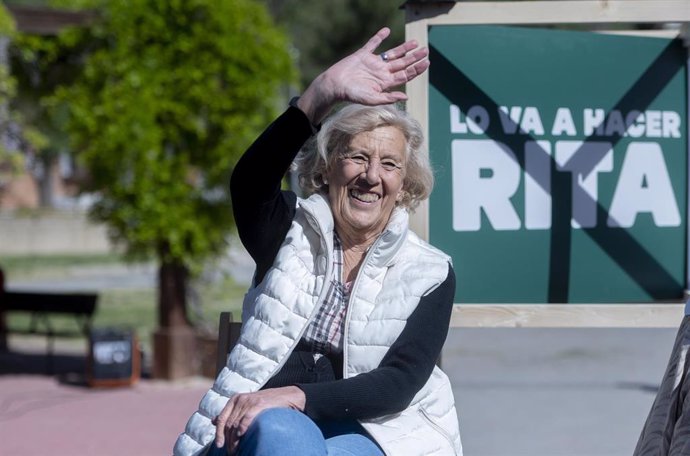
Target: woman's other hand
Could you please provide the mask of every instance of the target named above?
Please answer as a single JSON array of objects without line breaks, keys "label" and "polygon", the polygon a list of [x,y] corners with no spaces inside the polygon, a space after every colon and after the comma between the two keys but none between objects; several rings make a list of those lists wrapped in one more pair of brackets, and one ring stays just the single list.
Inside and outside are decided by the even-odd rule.
[{"label": "woman's other hand", "polygon": [[306,399],[303,391],[295,386],[267,389],[252,393],[237,394],[230,398],[222,411],[212,422],[216,427],[215,445],[220,448],[227,444],[228,454],[235,454],[239,440],[243,436],[258,414],[268,408],[291,408],[300,411],[304,410]]},{"label": "woman's other hand", "polygon": [[318,124],[328,113],[336,102],[344,101],[368,105],[388,104],[408,99],[402,91],[389,91],[410,81],[425,71],[429,65],[427,48],[419,48],[416,41],[411,40],[379,54],[375,51],[390,32],[389,28],[382,28],[359,50],[339,61],[317,77],[309,86],[298,101],[298,106],[309,118],[313,124]]}]

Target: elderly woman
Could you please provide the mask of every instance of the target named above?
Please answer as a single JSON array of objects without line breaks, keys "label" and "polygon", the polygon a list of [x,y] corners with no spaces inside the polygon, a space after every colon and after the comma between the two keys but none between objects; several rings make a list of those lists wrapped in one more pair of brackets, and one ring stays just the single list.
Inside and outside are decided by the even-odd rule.
[{"label": "elderly woman", "polygon": [[[255,141],[234,169],[231,185],[234,213],[241,240],[257,264],[253,284],[244,300],[242,334],[212,388],[204,397],[175,446],[175,454],[238,454],[244,456],[298,456],[458,455],[462,452],[452,392],[448,378],[434,365],[446,337],[456,283],[449,257],[420,239],[408,229],[408,211],[429,195],[433,180],[426,157],[420,149],[423,141],[418,123],[390,104],[405,99],[404,93],[389,90],[416,77],[428,68],[427,51],[410,40],[380,55],[373,53],[390,31],[384,27],[364,47],[328,69]],[[290,191],[281,191],[281,179],[301,149],[296,161],[303,189],[312,196],[302,200]],[[357,103],[346,106],[318,126],[338,101]]]}]

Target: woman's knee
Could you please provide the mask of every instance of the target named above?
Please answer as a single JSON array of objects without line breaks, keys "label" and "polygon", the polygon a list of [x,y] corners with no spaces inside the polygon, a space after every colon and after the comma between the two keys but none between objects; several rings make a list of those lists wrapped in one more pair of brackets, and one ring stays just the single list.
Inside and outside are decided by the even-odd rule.
[{"label": "woman's knee", "polygon": [[356,434],[346,434],[334,437],[326,440],[327,452],[327,456],[383,456],[384,454],[378,445],[370,438],[366,435]]},{"label": "woman's knee", "polygon": [[288,435],[294,435],[296,429],[312,425],[316,428],[312,421],[302,413],[288,408],[271,408],[263,411],[256,416],[249,428],[247,432],[266,433],[273,436]]},{"label": "woman's knee", "polygon": [[283,408],[273,408],[262,411],[254,420],[240,442],[239,452],[240,456],[249,455],[256,456],[273,455],[326,456],[325,442],[320,430],[312,420],[302,413],[291,409]]}]

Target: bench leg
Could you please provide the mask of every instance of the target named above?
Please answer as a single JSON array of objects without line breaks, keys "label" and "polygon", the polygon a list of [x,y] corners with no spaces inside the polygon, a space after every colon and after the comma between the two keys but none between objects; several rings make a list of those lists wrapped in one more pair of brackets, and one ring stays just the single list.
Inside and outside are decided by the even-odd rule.
[{"label": "bench leg", "polygon": [[52,334],[47,335],[47,375],[54,375],[55,371],[54,350],[54,338]]}]

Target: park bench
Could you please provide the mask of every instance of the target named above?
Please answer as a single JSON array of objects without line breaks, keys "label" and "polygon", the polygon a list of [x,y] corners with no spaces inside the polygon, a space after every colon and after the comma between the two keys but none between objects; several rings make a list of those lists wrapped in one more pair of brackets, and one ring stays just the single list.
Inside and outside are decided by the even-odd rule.
[{"label": "park bench", "polygon": [[216,375],[225,367],[227,360],[227,355],[237,342],[240,336],[241,322],[234,322],[233,319],[232,313],[228,312],[221,312],[219,319],[219,335],[217,343],[216,358]]},{"label": "park bench", "polygon": [[[6,291],[0,295],[0,311],[6,314],[15,313],[27,313],[31,316],[28,328],[19,328],[6,325],[4,332],[18,334],[38,334],[47,336],[47,348],[51,366],[54,349],[54,338],[59,337],[72,337],[81,335],[88,337],[91,327],[92,319],[96,309],[98,295],[94,293],[57,293],[35,292]],[[49,318],[50,314],[59,315],[73,315],[76,321],[74,329],[66,328],[56,329]]]}]

